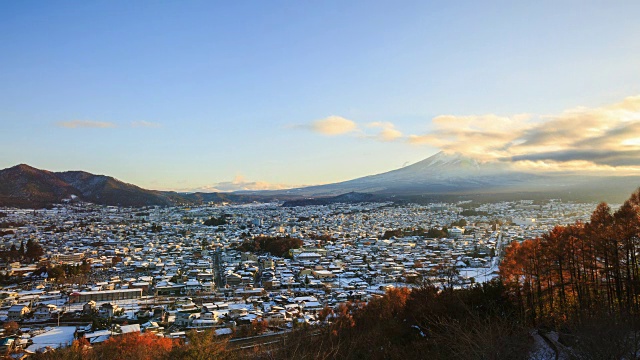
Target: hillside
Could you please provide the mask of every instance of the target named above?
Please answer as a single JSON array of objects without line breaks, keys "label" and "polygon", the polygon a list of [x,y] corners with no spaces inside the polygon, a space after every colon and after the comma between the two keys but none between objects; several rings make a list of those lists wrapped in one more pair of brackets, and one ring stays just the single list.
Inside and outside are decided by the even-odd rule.
[{"label": "hillside", "polygon": [[226,193],[195,193],[185,194],[173,192],[149,190],[103,175],[97,175],[81,171],[52,172],[38,169],[24,164],[0,170],[0,207],[37,208],[72,200],[80,200],[103,205],[134,207],[149,206],[167,206],[185,204],[199,204],[211,202],[244,202],[265,199],[265,197],[257,195],[246,195]]},{"label": "hillside", "polygon": [[37,207],[42,206],[70,198],[73,195],[78,195],[81,193],[71,185],[60,178],[54,173],[47,171],[34,168],[27,165],[22,164],[6,169],[0,171],[0,206],[29,207]]}]

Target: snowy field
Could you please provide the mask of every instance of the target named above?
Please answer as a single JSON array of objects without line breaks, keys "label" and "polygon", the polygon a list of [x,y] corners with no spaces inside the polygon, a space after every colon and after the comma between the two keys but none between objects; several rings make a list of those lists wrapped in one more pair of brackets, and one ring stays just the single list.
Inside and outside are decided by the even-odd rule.
[{"label": "snowy field", "polygon": [[56,348],[64,347],[70,345],[73,341],[76,328],[75,326],[62,326],[60,327],[52,328],[48,331],[32,338],[33,342],[26,350],[32,352],[36,352],[47,347]]}]

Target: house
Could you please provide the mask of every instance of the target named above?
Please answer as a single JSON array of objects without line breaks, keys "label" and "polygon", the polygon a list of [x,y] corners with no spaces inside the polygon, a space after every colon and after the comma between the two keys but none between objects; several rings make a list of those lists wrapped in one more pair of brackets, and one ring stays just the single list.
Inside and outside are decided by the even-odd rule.
[{"label": "house", "polygon": [[96,312],[96,303],[94,300],[90,300],[90,301],[83,305],[83,313],[86,314],[91,314],[95,312]]},{"label": "house", "polygon": [[9,308],[8,313],[8,320],[13,321],[17,321],[21,320],[24,316],[30,312],[30,308],[25,305],[14,305]]},{"label": "house", "polygon": [[238,274],[234,273],[233,273],[226,275],[226,283],[231,286],[238,285],[242,282],[242,276]]},{"label": "house", "polygon": [[34,312],[34,319],[37,320],[41,321],[48,320],[52,318],[58,314],[58,310],[56,306],[51,304],[41,304],[36,307],[36,308]]},{"label": "house", "polygon": [[320,303],[317,301],[305,301],[301,303],[302,307],[305,311],[318,311],[322,310],[324,306]]},{"label": "house", "polygon": [[202,312],[199,319],[195,319],[191,322],[191,326],[195,328],[209,328],[213,327],[218,323],[217,314],[212,312]]},{"label": "house", "polygon": [[185,288],[184,288],[187,293],[193,292],[197,292],[202,290],[202,286],[200,282],[196,280],[190,279],[185,283]]},{"label": "house", "polygon": [[336,276],[332,271],[324,270],[317,270],[313,271],[313,276],[318,279],[322,280],[323,279],[336,277]]},{"label": "house", "polygon": [[449,235],[454,238],[458,238],[462,236],[464,234],[465,230],[464,228],[459,227],[455,226],[457,227],[451,227],[453,228],[449,229]]},{"label": "house", "polygon": [[99,313],[101,317],[110,318],[121,311],[117,304],[106,303],[102,305],[101,304],[99,311]]},{"label": "house", "polygon": [[130,333],[141,332],[141,328],[139,324],[133,324],[129,325],[119,325],[115,326],[114,333],[115,334],[125,334]]},{"label": "house", "polygon": [[178,284],[168,283],[165,285],[156,287],[156,291],[157,295],[178,295],[184,292],[185,285],[181,284]]},{"label": "house", "polygon": [[308,261],[315,261],[319,260],[323,257],[322,256],[316,252],[303,252],[294,256],[295,259],[301,261],[305,260]]},{"label": "house", "polygon": [[183,327],[187,327],[192,326],[192,324],[195,320],[200,318],[200,313],[193,313],[189,312],[177,311],[175,317],[175,325]]}]

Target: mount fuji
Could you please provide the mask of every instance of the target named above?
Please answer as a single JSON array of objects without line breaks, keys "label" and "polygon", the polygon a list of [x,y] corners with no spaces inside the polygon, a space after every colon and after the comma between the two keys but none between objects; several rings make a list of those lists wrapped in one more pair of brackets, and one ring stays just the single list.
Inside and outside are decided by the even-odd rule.
[{"label": "mount fuji", "polygon": [[373,194],[380,198],[427,196],[460,195],[484,196],[488,194],[497,195],[514,195],[535,194],[545,197],[571,198],[576,200],[615,201],[623,199],[640,185],[640,176],[599,176],[576,173],[553,173],[516,170],[510,161],[482,161],[456,153],[440,152],[432,156],[411,165],[383,173],[331,184],[312,186],[280,191],[275,193],[305,197],[330,197],[352,192],[359,193]]}]

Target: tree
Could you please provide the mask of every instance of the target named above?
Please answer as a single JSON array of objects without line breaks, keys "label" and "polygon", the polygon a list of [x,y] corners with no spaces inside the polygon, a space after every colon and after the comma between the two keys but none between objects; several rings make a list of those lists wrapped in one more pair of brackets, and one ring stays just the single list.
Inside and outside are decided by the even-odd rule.
[{"label": "tree", "polygon": [[463,227],[467,225],[467,223],[466,219],[461,219],[452,223],[451,222],[451,227],[457,226],[459,227]]},{"label": "tree", "polygon": [[386,230],[382,237],[384,239],[389,239],[392,237],[402,237],[403,235],[403,231],[399,229],[395,229],[397,230]]},{"label": "tree", "polygon": [[51,267],[47,269],[47,273],[49,278],[59,280],[64,279],[64,278],[66,274],[64,268],[61,266],[54,266],[56,267]]},{"label": "tree", "polygon": [[79,268],[79,272],[83,274],[89,273],[91,270],[91,265],[88,263],[86,259],[85,258],[82,262],[82,263]]},{"label": "tree", "polygon": [[5,335],[12,335],[16,333],[19,329],[19,325],[14,321],[8,321],[10,322],[6,322],[3,326],[4,332],[5,330]]},{"label": "tree", "polygon": [[37,261],[43,254],[44,256],[44,251],[41,245],[36,241],[28,240],[26,246],[26,250],[25,257],[31,261]]},{"label": "tree", "polygon": [[114,256],[111,261],[112,261],[112,266],[114,266],[119,263],[123,261],[122,257],[118,256]]},{"label": "tree", "polygon": [[329,315],[333,314],[333,310],[330,307],[326,306],[317,314],[317,317],[319,321],[324,322],[329,316]]},{"label": "tree", "polygon": [[18,251],[15,245],[16,244],[12,244],[10,248],[9,255],[9,257],[13,260],[17,259],[18,257]]},{"label": "tree", "polygon": [[240,251],[261,252],[268,252],[275,256],[284,257],[289,255],[289,250],[299,248],[303,245],[303,241],[301,239],[289,237],[290,236],[282,237],[258,236],[250,240],[246,240],[236,249]]},{"label": "tree", "polygon": [[427,233],[426,236],[430,238],[444,238],[448,236],[448,232],[445,226],[444,228],[440,229],[434,228],[430,228]]},{"label": "tree", "polygon": [[207,226],[219,226],[227,224],[226,217],[227,216],[223,215],[218,218],[217,218],[213,216],[209,219],[205,221],[204,222],[203,224]]},{"label": "tree", "polygon": [[230,353],[227,350],[228,340],[217,340],[212,330],[208,330],[201,332],[191,330],[187,335],[188,343],[182,346],[176,347],[173,349],[169,356],[170,359],[201,360],[216,359],[223,359],[232,357]]},{"label": "tree", "polygon": [[525,241],[520,244],[514,242],[506,249],[504,258],[500,266],[501,277],[513,299],[522,306],[524,318],[534,322],[545,322],[556,324],[581,315],[597,316],[603,313],[621,313],[633,316],[640,315],[640,262],[637,257],[640,250],[640,191],[636,191],[614,214],[606,203],[599,204],[586,224],[578,222],[567,226],[558,226],[540,238]]},{"label": "tree", "polygon": [[161,338],[152,333],[147,333],[143,334],[137,333],[129,333],[121,335],[113,336],[99,346],[95,347],[94,354],[97,359],[116,359],[139,360],[150,360],[163,358],[167,358],[175,346],[178,345],[176,341],[168,338]]}]

